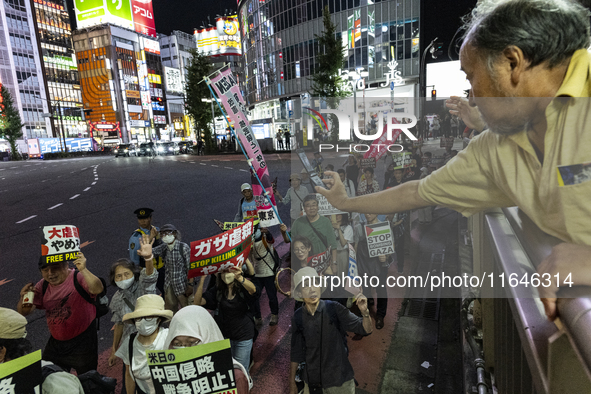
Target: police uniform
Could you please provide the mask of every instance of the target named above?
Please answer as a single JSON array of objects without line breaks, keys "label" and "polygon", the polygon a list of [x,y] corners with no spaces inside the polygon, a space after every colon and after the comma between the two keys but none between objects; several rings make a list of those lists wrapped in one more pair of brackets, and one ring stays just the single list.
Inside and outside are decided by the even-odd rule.
[{"label": "police uniform", "polygon": [[[141,248],[140,241],[143,235],[150,235],[151,228],[149,229],[139,228],[134,231],[129,240],[129,258],[135,265],[139,265],[141,267],[145,267],[145,260],[136,253]],[[161,257],[154,260],[154,267],[159,273],[157,288],[164,294],[163,290],[164,284],[164,264]],[[134,213],[138,219],[145,219],[151,217],[153,210],[149,208],[140,208],[134,211]],[[158,233],[154,242],[153,247],[160,245],[162,242]],[[150,226],[153,228],[159,233],[159,228],[155,226]]]}]

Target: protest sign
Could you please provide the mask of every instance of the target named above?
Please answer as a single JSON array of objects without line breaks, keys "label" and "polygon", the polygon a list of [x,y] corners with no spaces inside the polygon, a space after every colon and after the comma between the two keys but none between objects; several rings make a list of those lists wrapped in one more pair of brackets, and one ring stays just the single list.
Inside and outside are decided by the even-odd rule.
[{"label": "protest sign", "polygon": [[42,382],[41,359],[41,349],[29,354],[4,363],[0,364],[0,393],[5,394],[36,394],[40,392],[40,386]]},{"label": "protest sign", "polygon": [[192,394],[237,394],[233,363],[229,339],[186,348],[160,351],[147,350],[148,363],[153,383],[157,394],[181,393]]},{"label": "protest sign", "polygon": [[[261,206],[261,210],[273,209],[272,207],[276,206],[272,184],[266,163],[259,145],[250,125],[247,115],[247,110],[242,95],[234,77],[231,72],[230,68],[225,68],[207,82],[214,90],[225,109],[229,119],[233,122],[236,133],[241,142],[246,154],[252,163],[252,168],[260,180],[264,188],[261,187],[257,179],[253,176],[252,182],[253,196],[261,196],[266,192],[269,199],[265,199],[265,205]],[[272,225],[279,224],[279,220],[277,218],[269,220],[264,227]]]},{"label": "protest sign", "polygon": [[366,158],[360,159],[360,166],[362,169],[369,168],[376,168],[376,158],[374,157],[368,157],[370,158]]},{"label": "protest sign", "polygon": [[365,225],[369,255],[369,257],[377,257],[381,255],[385,255],[394,253],[394,238],[388,221],[374,224]]},{"label": "protest sign", "polygon": [[322,274],[328,267],[331,256],[331,246],[326,250],[326,251],[313,256],[309,257],[307,261],[307,266],[314,268],[318,274]]},{"label": "protest sign", "polygon": [[394,167],[396,169],[401,169],[409,167],[413,166],[412,165],[412,154],[409,152],[399,152],[397,153],[393,153],[392,155]]},{"label": "protest sign", "polygon": [[441,137],[440,140],[440,148],[453,148],[454,141],[454,137]]},{"label": "protest sign", "polygon": [[[235,228],[245,223],[243,222],[222,222],[218,220],[214,219],[215,222],[222,231],[227,231]],[[254,219],[253,225],[257,225],[259,223],[259,219],[257,218],[258,219]]]},{"label": "protest sign", "polygon": [[[384,149],[384,145],[393,145],[398,138],[402,131],[401,129],[394,129],[392,133],[392,138],[388,140],[387,125],[388,124],[384,124],[382,133],[380,137],[374,140],[367,152],[366,151],[363,157],[364,158],[374,157],[377,160],[383,156],[388,150]],[[391,120],[394,125],[400,123],[397,119],[392,117]]]},{"label": "protest sign", "polygon": [[75,260],[80,250],[79,232],[77,227],[70,225],[59,225],[57,226],[47,226],[43,227],[42,253],[41,253],[43,263],[50,264],[55,262],[59,262],[71,260]]},{"label": "protest sign", "polygon": [[191,250],[190,266],[188,276],[189,278],[211,274],[231,268],[232,266],[239,267],[247,258],[252,244],[253,224],[252,219],[233,229],[211,237],[202,240],[191,242],[190,246]]},{"label": "protest sign", "polygon": [[254,197],[256,203],[258,219],[255,219],[255,224],[259,222],[261,227],[270,227],[279,224],[281,224],[275,214],[273,207],[271,207],[265,197],[261,195],[258,195]]},{"label": "protest sign", "polygon": [[318,202],[318,214],[323,216],[337,214],[347,214],[347,213],[339,210],[330,204],[326,198],[326,197],[320,194],[316,194],[316,198]]},{"label": "protest sign", "polygon": [[355,296],[359,294],[362,291],[360,281],[361,283],[361,278],[359,278],[357,262],[356,261],[356,252],[354,246],[350,243],[348,244],[349,252],[349,260],[347,276],[352,277],[352,283],[345,282],[344,289],[351,294]]}]

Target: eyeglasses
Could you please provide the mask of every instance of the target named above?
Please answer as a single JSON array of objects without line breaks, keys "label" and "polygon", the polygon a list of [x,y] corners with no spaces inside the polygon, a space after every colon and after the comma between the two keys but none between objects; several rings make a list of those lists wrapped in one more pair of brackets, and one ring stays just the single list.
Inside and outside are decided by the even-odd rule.
[{"label": "eyeglasses", "polygon": [[194,341],[188,342],[183,342],[179,340],[175,340],[172,342],[172,346],[177,347],[191,347],[199,345],[201,342],[201,340],[199,339],[195,339]]},{"label": "eyeglasses", "polygon": [[293,249],[295,253],[296,252],[307,252],[307,248],[303,247],[305,248],[295,248]]},{"label": "eyeglasses", "polygon": [[317,208],[318,206],[318,204],[308,204],[304,205],[304,208],[310,209],[313,208]]},{"label": "eyeglasses", "polygon": [[166,230],[168,231],[161,231],[161,234],[164,235],[172,235],[176,232],[174,231]]},{"label": "eyeglasses", "polygon": [[158,317],[154,316],[149,316],[147,317],[141,317],[135,318],[135,322],[139,322],[143,320],[145,320],[149,323],[155,322],[157,318],[158,320]]}]

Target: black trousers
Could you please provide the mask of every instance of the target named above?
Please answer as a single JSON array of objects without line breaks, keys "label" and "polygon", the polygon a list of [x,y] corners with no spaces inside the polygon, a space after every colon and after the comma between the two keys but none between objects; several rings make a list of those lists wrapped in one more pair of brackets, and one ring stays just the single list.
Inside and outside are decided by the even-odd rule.
[{"label": "black trousers", "polygon": [[52,362],[68,372],[72,369],[75,369],[78,375],[82,374],[91,370],[96,370],[98,363],[98,343],[96,325],[96,320],[94,320],[85,331],[76,337],[65,341],[60,341],[50,337],[43,352],[43,359]]}]

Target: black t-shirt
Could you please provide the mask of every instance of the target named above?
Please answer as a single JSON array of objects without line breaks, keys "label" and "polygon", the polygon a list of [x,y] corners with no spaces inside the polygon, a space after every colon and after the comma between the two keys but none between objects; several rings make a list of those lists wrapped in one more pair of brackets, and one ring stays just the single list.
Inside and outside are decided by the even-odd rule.
[{"label": "black t-shirt", "polygon": [[222,294],[218,306],[217,286],[214,285],[202,295],[206,302],[205,308],[219,311],[214,317],[224,337],[233,340],[240,341],[254,339],[255,327],[250,307],[253,296],[249,295],[248,292],[241,287],[241,294],[236,294],[234,298],[230,300]]}]

